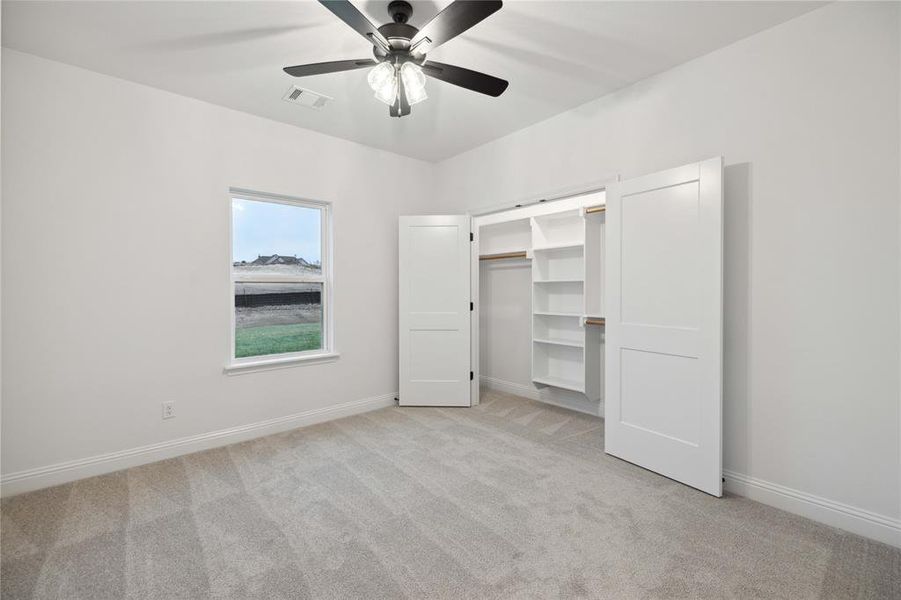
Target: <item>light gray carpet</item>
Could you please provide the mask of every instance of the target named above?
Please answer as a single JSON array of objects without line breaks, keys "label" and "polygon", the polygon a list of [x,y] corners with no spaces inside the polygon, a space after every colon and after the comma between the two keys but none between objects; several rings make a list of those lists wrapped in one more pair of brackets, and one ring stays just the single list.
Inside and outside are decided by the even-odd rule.
[{"label": "light gray carpet", "polygon": [[602,454],[602,420],[514,397],[486,392],[478,409],[387,409],[7,499],[2,502],[2,598],[90,598],[234,598],[454,598],[901,598],[901,551],[739,498],[716,499]]}]

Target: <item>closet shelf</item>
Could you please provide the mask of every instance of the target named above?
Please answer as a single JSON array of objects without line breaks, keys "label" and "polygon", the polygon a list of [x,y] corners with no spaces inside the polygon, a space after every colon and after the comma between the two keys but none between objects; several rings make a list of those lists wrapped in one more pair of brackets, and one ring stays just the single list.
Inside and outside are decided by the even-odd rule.
[{"label": "closet shelf", "polygon": [[569,341],[560,339],[547,339],[533,338],[533,342],[543,344],[550,345],[554,345],[579,348],[584,348],[584,343],[580,342]]},{"label": "closet shelf", "polygon": [[479,261],[508,259],[527,259],[528,255],[526,251],[512,251],[511,252],[507,252],[479,255]]},{"label": "closet shelf", "polygon": [[533,280],[533,283],[538,284],[544,284],[567,283],[584,283],[584,279],[580,279],[574,278],[570,279],[563,278],[559,279],[549,279]]},{"label": "closet shelf", "polygon": [[551,245],[539,246],[533,247],[533,252],[543,252],[566,249],[575,248],[584,248],[584,242],[569,242],[567,243],[555,244]]},{"label": "closet shelf", "polygon": [[539,384],[546,385],[578,392],[584,393],[585,387],[582,382],[566,380],[566,379],[548,376],[533,377],[533,382]]},{"label": "closet shelf", "polygon": [[540,316],[552,316],[559,317],[576,318],[580,318],[583,316],[581,314],[577,313],[552,312],[546,311],[533,311],[533,315]]}]

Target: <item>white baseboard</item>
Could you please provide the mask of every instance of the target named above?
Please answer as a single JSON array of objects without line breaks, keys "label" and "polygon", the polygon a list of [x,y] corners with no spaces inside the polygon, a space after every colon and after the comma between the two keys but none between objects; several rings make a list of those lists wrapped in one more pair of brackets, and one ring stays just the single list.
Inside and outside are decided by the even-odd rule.
[{"label": "white baseboard", "polygon": [[7,474],[0,477],[0,495],[5,497],[162,460],[319,423],[395,405],[396,392],[332,406],[310,410],[287,416],[159,443]]},{"label": "white baseboard", "polygon": [[559,395],[551,388],[540,389],[532,385],[525,385],[482,375],[479,382],[486,388],[527,398],[595,416],[603,416],[603,401],[590,401],[581,394],[559,390],[563,393]]},{"label": "white baseboard", "polygon": [[730,471],[724,469],[725,485],[727,491],[822,523],[897,547],[901,547],[901,520],[874,513],[838,502]]},{"label": "white baseboard", "polygon": [[528,386],[486,376],[482,375],[480,379],[481,384],[486,388],[502,392],[520,396],[534,400],[540,400],[539,390],[533,386]]}]

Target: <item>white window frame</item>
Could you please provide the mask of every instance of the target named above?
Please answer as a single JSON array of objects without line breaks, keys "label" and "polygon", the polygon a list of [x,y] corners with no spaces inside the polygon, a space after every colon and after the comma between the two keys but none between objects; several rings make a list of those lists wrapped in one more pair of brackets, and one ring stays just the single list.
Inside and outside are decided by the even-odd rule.
[{"label": "white window frame", "polygon": [[[229,303],[230,319],[229,344],[225,371],[230,374],[285,367],[295,365],[330,361],[338,358],[339,354],[335,348],[334,305],[334,282],[332,266],[333,247],[332,206],[331,202],[311,200],[234,188],[229,188],[228,200],[229,237],[228,250]],[[265,202],[321,210],[321,276],[236,276],[233,269],[234,218],[233,203],[234,199],[258,202]],[[236,324],[235,305],[235,283],[321,283],[322,326],[323,330],[321,335],[322,349],[240,358],[235,358],[235,328]]]}]

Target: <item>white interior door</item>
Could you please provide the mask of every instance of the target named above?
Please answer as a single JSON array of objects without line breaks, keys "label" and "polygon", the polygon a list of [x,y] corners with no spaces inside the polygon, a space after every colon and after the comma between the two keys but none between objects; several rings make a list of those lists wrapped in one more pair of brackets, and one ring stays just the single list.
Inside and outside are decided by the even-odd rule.
[{"label": "white interior door", "polygon": [[722,496],[722,283],[723,231],[722,158],[717,158],[610,185],[607,190],[606,229],[607,234],[605,447],[606,452],[716,496]]},{"label": "white interior door", "polygon": [[469,216],[400,216],[399,239],[399,367],[399,403],[403,406],[470,406],[470,301],[470,242],[471,221]]}]

